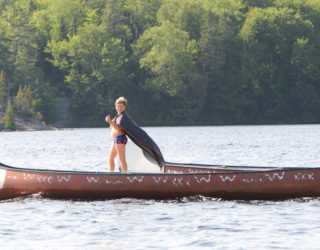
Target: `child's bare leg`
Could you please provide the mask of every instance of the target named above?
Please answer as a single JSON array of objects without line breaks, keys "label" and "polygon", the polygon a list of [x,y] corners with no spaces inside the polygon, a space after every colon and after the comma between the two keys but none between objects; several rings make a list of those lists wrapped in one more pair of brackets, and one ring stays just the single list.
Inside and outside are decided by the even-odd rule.
[{"label": "child's bare leg", "polygon": [[117,154],[117,153],[116,149],[115,144],[113,144],[109,152],[108,160],[109,166],[109,171],[113,172],[115,168],[115,165],[114,160]]},{"label": "child's bare leg", "polygon": [[126,144],[115,144],[116,148],[116,151],[118,155],[119,159],[121,163],[121,171],[126,172],[127,172],[127,164],[125,158],[125,148]]}]

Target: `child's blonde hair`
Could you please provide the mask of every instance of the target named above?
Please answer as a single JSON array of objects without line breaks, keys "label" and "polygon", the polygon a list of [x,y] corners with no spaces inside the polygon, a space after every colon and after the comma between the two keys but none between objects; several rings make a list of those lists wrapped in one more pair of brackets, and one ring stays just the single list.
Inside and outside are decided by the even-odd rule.
[{"label": "child's blonde hair", "polygon": [[115,105],[121,103],[126,106],[127,106],[127,101],[123,96],[121,97],[120,97],[116,100]]}]

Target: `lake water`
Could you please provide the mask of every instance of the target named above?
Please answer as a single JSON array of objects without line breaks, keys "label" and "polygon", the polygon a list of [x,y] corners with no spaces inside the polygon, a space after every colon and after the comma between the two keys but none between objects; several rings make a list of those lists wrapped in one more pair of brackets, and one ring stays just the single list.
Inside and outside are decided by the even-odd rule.
[{"label": "lake water", "polygon": [[[302,199],[282,201],[225,201],[200,197],[166,201],[127,199],[85,202],[62,200],[48,200],[35,195],[30,197],[4,201],[0,201],[0,249],[320,249],[320,199]],[[232,126],[144,128],[160,147],[166,160],[171,162],[269,166],[320,166],[320,125],[302,125],[284,126]],[[75,130],[28,132],[0,132],[0,162],[10,165],[31,168],[105,171],[107,153],[112,141],[108,129],[73,129]]]}]

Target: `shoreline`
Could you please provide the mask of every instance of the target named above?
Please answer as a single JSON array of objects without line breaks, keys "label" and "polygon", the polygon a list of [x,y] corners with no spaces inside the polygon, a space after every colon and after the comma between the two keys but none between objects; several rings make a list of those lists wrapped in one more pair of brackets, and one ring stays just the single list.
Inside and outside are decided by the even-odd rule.
[{"label": "shoreline", "polygon": [[[14,130],[7,130],[3,128],[0,123],[0,132],[26,132],[31,131],[29,132],[36,131],[53,131],[60,130],[62,131],[82,129],[100,129],[107,128],[102,126],[100,127],[56,127],[48,125],[41,126],[39,127],[34,125],[30,125],[29,123],[25,124],[21,127],[17,128]],[[173,126],[141,126],[143,129],[148,128],[160,127],[164,128],[185,127],[185,128],[192,127],[242,127],[263,126],[313,126],[320,125],[320,124],[305,124],[302,123],[298,124],[258,124],[252,125],[254,124],[249,124],[243,125],[245,124],[227,125],[191,125],[185,126],[181,125]]]},{"label": "shoreline", "polygon": [[0,117],[0,132],[20,131],[38,131],[53,130],[57,130],[57,128],[47,124],[43,121],[32,118],[28,118],[16,117],[14,119],[15,125],[15,129],[13,130],[5,129],[4,126],[3,121],[3,117]]}]

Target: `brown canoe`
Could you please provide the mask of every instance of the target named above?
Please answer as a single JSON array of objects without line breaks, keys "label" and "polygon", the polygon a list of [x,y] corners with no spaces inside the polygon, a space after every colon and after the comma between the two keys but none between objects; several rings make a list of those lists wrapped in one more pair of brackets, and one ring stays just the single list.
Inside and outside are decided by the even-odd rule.
[{"label": "brown canoe", "polygon": [[0,199],[5,199],[34,194],[39,194],[46,197],[65,199],[82,199],[87,200],[120,198],[167,199],[199,195],[227,199],[253,200],[284,199],[304,197],[320,197],[320,168],[280,168],[223,166],[167,163],[164,173],[129,173],[125,174],[117,173],[48,170],[17,168],[0,164]]}]

